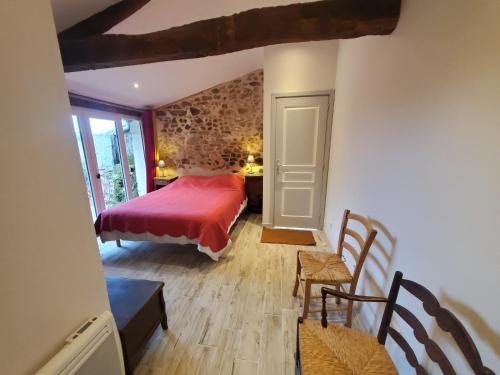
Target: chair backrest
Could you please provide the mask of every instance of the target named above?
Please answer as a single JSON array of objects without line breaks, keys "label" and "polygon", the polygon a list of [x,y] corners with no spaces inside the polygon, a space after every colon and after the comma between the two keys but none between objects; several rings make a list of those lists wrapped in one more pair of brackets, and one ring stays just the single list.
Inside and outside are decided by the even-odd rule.
[{"label": "chair backrest", "polygon": [[[361,215],[353,213],[346,209],[344,213],[337,249],[339,256],[342,256],[344,249],[348,251],[356,261],[349,293],[354,294],[363,265],[372,244],[377,234],[377,231],[373,229],[369,219]],[[363,226],[365,230],[365,234],[361,234],[349,225],[355,221]],[[346,241],[346,237],[352,238],[359,247],[357,251],[354,245]]]},{"label": "chair backrest", "polygon": [[479,353],[472,339],[463,325],[453,313],[441,306],[433,294],[423,286],[413,281],[402,278],[403,274],[399,271],[395,274],[381,323],[377,338],[379,342],[384,345],[388,334],[401,347],[410,365],[415,369],[417,374],[427,374],[426,370],[420,365],[412,348],[402,335],[390,325],[394,312],[400,316],[412,329],[417,341],[424,345],[427,354],[432,361],[438,364],[444,375],[456,375],[455,370],[443,351],[428,335],[424,327],[414,314],[404,307],[396,303],[400,287],[402,287],[422,302],[424,310],[431,316],[435,318],[438,326],[444,331],[451,335],[465,357],[468,363],[475,374],[489,375],[494,374],[492,370],[484,366]]}]

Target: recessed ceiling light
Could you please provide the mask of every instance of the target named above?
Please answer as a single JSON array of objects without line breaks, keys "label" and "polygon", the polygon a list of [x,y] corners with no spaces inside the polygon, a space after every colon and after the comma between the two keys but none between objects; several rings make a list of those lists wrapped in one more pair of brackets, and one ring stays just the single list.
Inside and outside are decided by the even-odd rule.
[{"label": "recessed ceiling light", "polygon": [[133,86],[134,88],[138,89],[139,88],[139,84],[138,83],[134,83]]}]

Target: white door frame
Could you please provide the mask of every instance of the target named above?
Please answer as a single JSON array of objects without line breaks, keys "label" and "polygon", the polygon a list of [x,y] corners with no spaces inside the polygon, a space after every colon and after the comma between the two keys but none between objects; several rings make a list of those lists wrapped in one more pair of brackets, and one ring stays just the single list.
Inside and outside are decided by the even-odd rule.
[{"label": "white door frame", "polygon": [[81,108],[72,107],[72,114],[76,115],[82,139],[82,143],[87,163],[88,172],[92,189],[95,210],[97,215],[105,209],[103,205],[104,199],[102,189],[100,182],[96,176],[96,171],[98,171],[98,166],[96,158],[93,140],[92,136],[90,132],[90,127],[86,110]]},{"label": "white door frame", "polygon": [[281,98],[312,97],[311,96],[329,96],[327,116],[327,124],[323,165],[321,193],[320,216],[319,221],[320,225],[319,229],[323,229],[324,223],[324,213],[325,209],[327,188],[330,153],[331,140],[335,91],[333,90],[325,90],[306,92],[283,93],[271,94],[271,140],[270,138],[271,149],[270,155],[271,165],[266,168],[271,168],[270,179],[270,190],[272,197],[270,204],[270,224],[274,227],[275,190],[276,166],[276,136],[277,129],[276,125],[277,109],[277,100]]}]

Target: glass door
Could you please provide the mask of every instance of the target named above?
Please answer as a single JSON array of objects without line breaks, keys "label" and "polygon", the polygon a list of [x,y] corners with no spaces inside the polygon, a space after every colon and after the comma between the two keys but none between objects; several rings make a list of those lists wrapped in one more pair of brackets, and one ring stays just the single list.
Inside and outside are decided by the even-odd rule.
[{"label": "glass door", "polygon": [[142,130],[142,125],[140,121],[136,119],[122,119],[121,122],[124,135],[126,154],[130,175],[131,191],[131,197],[136,197],[146,193],[146,169],[143,137]]},{"label": "glass door", "polygon": [[141,123],[139,119],[126,118],[117,114],[73,108],[73,124],[75,128],[85,181],[94,218],[105,209],[146,193],[146,172]]},{"label": "glass door", "polygon": [[93,219],[94,221],[97,217],[96,212],[96,208],[93,191],[91,183],[91,179],[89,170],[89,166],[83,143],[83,138],[78,119],[77,115],[72,115],[72,120],[77,142],[83,173],[84,178],[88,197],[92,213]]},{"label": "glass door", "polygon": [[121,154],[119,138],[115,120],[93,117],[89,117],[90,130],[92,137],[97,165],[97,172],[96,177],[100,183],[103,195],[104,203],[104,208],[109,208],[117,204],[127,200],[127,193],[123,162]]}]

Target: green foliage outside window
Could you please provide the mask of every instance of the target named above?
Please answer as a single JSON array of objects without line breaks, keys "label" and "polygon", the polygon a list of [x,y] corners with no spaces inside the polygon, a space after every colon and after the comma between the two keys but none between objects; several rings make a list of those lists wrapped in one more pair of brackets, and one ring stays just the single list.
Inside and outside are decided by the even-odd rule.
[{"label": "green foliage outside window", "polygon": [[[113,181],[113,187],[111,196],[105,197],[107,201],[107,206],[112,206],[122,202],[126,200],[126,195],[122,171],[120,164],[115,164],[112,170],[107,171],[108,175],[105,181]],[[133,198],[138,196],[138,187],[136,173],[130,173],[130,177],[131,181]],[[135,170],[134,158],[133,155],[128,155],[128,160],[130,171]]]}]

